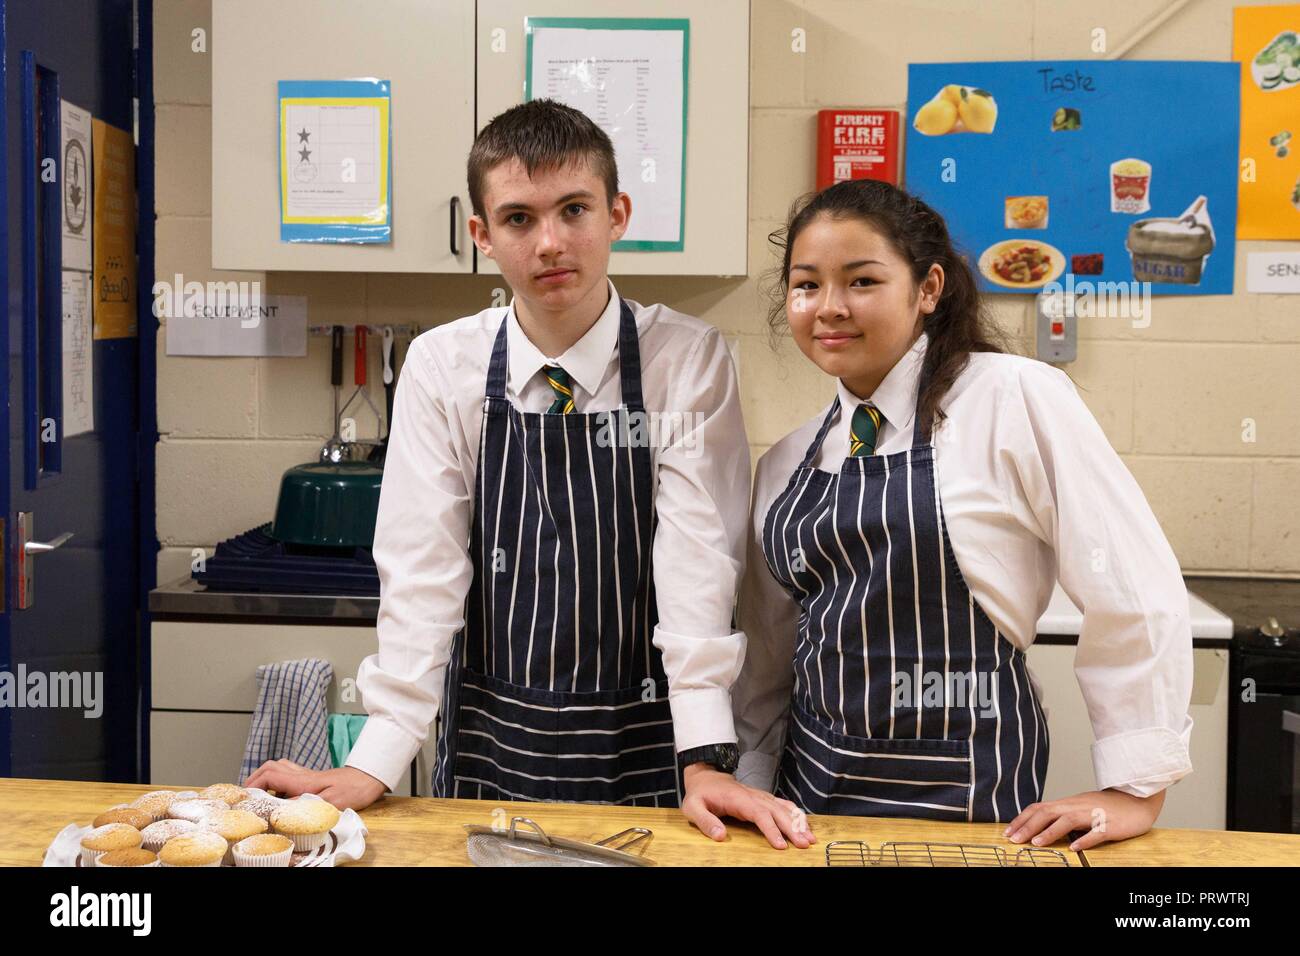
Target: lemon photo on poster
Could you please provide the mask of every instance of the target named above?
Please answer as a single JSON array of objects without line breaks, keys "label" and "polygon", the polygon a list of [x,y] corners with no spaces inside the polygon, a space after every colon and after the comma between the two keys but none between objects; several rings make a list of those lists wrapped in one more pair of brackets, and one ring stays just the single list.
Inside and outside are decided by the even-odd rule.
[{"label": "lemon photo on poster", "polygon": [[962,85],[950,84],[944,86],[933,98],[919,109],[914,120],[914,128],[923,135],[934,136],[958,132],[991,133],[996,124],[998,110],[996,101],[989,91]]}]

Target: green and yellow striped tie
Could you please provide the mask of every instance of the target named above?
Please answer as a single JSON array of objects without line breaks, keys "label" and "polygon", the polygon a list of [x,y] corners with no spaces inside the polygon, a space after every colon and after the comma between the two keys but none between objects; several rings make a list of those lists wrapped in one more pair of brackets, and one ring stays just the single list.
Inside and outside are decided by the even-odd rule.
[{"label": "green and yellow striped tie", "polygon": [[551,414],[566,414],[573,411],[575,407],[570,379],[568,373],[557,365],[548,365],[545,369],[547,379],[555,395],[555,399],[547,411]]},{"label": "green and yellow striped tie", "polygon": [[879,410],[871,403],[863,403],[856,408],[852,417],[850,433],[850,457],[870,457],[874,452],[877,437],[883,418]]}]

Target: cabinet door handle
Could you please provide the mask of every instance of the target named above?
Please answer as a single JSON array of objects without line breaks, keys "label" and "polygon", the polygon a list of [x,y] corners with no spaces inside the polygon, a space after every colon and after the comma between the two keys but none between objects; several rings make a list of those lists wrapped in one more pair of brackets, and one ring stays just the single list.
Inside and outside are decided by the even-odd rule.
[{"label": "cabinet door handle", "polygon": [[452,195],[450,202],[450,215],[449,222],[450,226],[449,237],[449,242],[451,254],[455,257],[459,257],[460,253],[458,245],[458,222],[459,218],[458,213],[460,202],[458,195]]}]

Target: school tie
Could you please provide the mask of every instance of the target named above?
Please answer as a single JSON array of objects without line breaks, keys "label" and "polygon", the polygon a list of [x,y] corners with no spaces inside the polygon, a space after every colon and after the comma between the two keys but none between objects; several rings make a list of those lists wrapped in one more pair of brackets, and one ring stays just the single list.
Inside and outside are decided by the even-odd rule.
[{"label": "school tie", "polygon": [[877,437],[883,418],[879,410],[871,403],[863,403],[856,408],[851,421],[850,442],[850,457],[870,457],[874,452]]},{"label": "school tie", "polygon": [[555,395],[555,399],[547,411],[551,414],[566,414],[574,410],[575,406],[570,379],[567,372],[557,365],[548,365],[545,369],[547,379]]}]

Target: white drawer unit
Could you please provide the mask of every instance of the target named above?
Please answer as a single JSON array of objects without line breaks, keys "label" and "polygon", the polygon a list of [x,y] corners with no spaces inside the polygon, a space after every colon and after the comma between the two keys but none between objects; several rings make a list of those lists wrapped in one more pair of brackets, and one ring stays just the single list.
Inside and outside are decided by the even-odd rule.
[{"label": "white drawer unit", "polygon": [[[152,700],[150,742],[151,784],[192,785],[237,780],[258,694],[256,671],[260,665],[302,658],[317,658],[329,661],[335,674],[328,693],[327,711],[334,713],[366,714],[364,704],[355,688],[355,676],[362,659],[377,650],[375,627],[157,620],[152,623]],[[417,758],[416,794],[428,796],[435,746],[432,733]],[[409,769],[395,793],[411,795]]]},{"label": "white drawer unit", "polygon": [[[1227,682],[1228,650],[1200,648],[1193,650],[1194,674],[1190,715],[1193,721],[1190,750],[1193,772],[1169,789],[1156,826],[1165,827],[1223,830],[1226,823],[1226,794],[1228,695]],[[1035,643],[1026,654],[1030,669],[1040,691],[1040,700],[1047,713],[1050,741],[1049,765],[1045,797],[1050,800],[1097,789],[1090,749],[1094,740],[1088,713],[1073,670],[1076,645]]]}]

